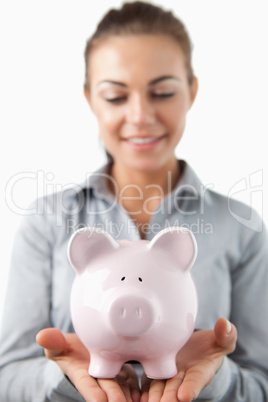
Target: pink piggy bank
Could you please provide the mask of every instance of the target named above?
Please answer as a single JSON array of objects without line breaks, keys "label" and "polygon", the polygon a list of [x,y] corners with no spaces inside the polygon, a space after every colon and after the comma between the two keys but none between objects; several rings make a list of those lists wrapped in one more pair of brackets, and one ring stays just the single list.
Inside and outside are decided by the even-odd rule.
[{"label": "pink piggy bank", "polygon": [[76,333],[90,353],[89,375],[98,378],[113,378],[118,374],[123,364],[129,360],[135,360],[141,363],[147,376],[151,378],[166,379],[175,376],[177,372],[176,355],[194,331],[197,312],[197,293],[190,271],[196,257],[197,248],[195,239],[190,231],[180,227],[171,227],[161,231],[150,241],[142,240],[133,242],[127,240],[115,241],[110,234],[100,229],[89,228],[77,230],[70,240],[68,252],[69,259],[77,274],[72,287],[71,296],[71,316]]}]

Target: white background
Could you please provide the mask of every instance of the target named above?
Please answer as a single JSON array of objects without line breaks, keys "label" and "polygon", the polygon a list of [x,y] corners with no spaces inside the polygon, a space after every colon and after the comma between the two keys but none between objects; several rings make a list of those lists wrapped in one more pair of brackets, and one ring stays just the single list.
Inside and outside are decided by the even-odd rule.
[{"label": "white background", "polygon": [[[31,201],[42,194],[61,189],[65,186],[83,181],[88,173],[99,167],[106,160],[98,138],[98,128],[83,96],[84,64],[83,53],[86,40],[93,32],[97,22],[109,7],[121,5],[122,1],[60,0],[1,0],[0,5],[0,70],[1,192],[2,227],[1,231],[0,312],[6,282],[13,237],[21,218],[21,214]],[[184,137],[176,153],[190,163],[205,184],[225,194],[239,198],[259,211],[267,225],[268,219],[268,169],[267,146],[268,127],[267,118],[268,69],[267,50],[268,29],[266,0],[160,0],[156,3],[173,10],[186,24],[194,45],[193,61],[195,72],[199,79],[199,93],[195,104],[190,112]]]}]

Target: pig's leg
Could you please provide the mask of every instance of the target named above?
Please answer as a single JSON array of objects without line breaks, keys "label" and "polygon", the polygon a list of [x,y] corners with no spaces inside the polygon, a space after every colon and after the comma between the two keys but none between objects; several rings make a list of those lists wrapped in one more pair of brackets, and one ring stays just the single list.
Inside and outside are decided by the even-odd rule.
[{"label": "pig's leg", "polygon": [[154,379],[166,379],[174,377],[177,373],[176,358],[177,357],[173,355],[171,356],[159,357],[159,358],[151,360],[149,360],[141,362],[142,364],[147,377]]},{"label": "pig's leg", "polygon": [[120,372],[123,362],[119,361],[116,361],[101,357],[99,355],[91,353],[90,364],[89,369],[88,371],[91,376],[97,378],[114,378]]}]

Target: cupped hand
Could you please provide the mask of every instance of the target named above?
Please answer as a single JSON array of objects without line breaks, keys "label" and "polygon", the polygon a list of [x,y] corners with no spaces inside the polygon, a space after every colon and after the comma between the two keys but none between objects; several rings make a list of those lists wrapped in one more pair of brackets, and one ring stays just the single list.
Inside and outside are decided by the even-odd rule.
[{"label": "cupped hand", "polygon": [[89,353],[79,339],[76,334],[67,334],[63,335],[60,330],[53,328],[49,328],[40,331],[36,336],[36,340],[39,345],[45,349],[45,354],[48,359],[55,361],[74,386],[87,402],[138,402],[140,399],[140,394],[137,376],[132,366],[128,365],[123,366],[118,376],[114,379],[95,379],[88,374],[88,370],[90,359]]},{"label": "cupped hand", "polygon": [[177,401],[182,402],[188,402],[197,398],[202,389],[210,383],[221,366],[223,362],[224,357],[234,351],[236,342],[237,334],[235,326],[231,324],[225,318],[220,318],[215,325],[214,330],[205,330],[195,331],[189,340],[179,352],[177,356],[177,362],[178,374],[174,377],[165,381],[161,380],[150,380],[144,375],[142,381],[143,384],[141,402],[173,402]]}]

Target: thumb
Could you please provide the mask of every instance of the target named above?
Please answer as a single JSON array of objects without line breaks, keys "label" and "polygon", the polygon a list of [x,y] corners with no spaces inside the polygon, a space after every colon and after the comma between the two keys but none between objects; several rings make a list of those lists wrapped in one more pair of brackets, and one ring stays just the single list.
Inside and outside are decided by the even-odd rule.
[{"label": "thumb", "polygon": [[226,319],[225,318],[221,318],[217,320],[217,321],[214,328],[214,331],[216,339],[216,343],[220,346],[226,349],[227,349],[228,353],[230,353],[234,351],[236,343],[237,337],[237,332],[236,327],[232,324]]},{"label": "thumb", "polygon": [[46,354],[48,358],[51,358],[56,357],[60,355],[67,350],[67,343],[64,336],[61,331],[56,328],[48,328],[40,331],[36,336],[36,342],[42,347],[46,350]]}]

